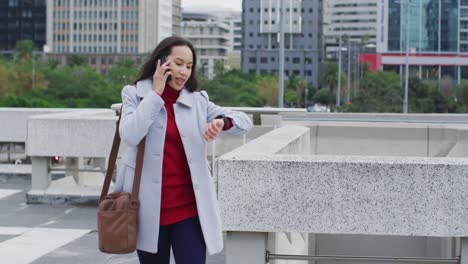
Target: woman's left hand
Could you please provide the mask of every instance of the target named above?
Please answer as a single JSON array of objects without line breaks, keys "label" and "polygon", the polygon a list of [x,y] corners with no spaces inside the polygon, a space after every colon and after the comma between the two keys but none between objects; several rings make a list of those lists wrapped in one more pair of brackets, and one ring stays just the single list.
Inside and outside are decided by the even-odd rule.
[{"label": "woman's left hand", "polygon": [[208,123],[203,136],[207,142],[209,142],[213,140],[218,136],[222,129],[224,125],[224,121],[221,119],[215,119]]}]

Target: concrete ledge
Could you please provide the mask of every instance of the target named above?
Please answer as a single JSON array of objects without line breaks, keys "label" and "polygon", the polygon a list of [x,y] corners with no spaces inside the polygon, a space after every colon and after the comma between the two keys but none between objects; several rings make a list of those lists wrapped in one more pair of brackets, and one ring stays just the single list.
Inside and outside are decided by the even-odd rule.
[{"label": "concrete ledge", "polygon": [[13,176],[31,176],[32,170],[31,165],[18,165],[4,164],[0,164],[0,176],[8,177]]},{"label": "concrete ledge", "polygon": [[27,119],[32,116],[37,115],[46,114],[50,114],[64,112],[69,112],[76,111],[76,109],[45,108],[0,108],[0,124],[8,124],[8,126],[5,126],[0,129],[0,142],[25,142],[27,133]]},{"label": "concrete ledge", "polygon": [[43,157],[52,156],[56,155],[70,157],[106,157],[109,155],[115,130],[117,118],[114,111],[103,109],[101,110],[81,110],[76,112],[33,116],[29,118],[28,123],[26,152],[28,156]]},{"label": "concrete ledge", "polygon": [[283,120],[290,121],[297,121],[301,120],[310,121],[329,121],[342,122],[340,121],[349,122],[375,122],[420,123],[449,123],[453,124],[457,123],[464,124],[468,124],[468,114],[417,114],[419,113],[409,114],[383,113],[325,113],[309,112],[299,113],[283,112],[281,113]]},{"label": "concrete ledge", "polygon": [[287,153],[310,154],[310,131],[308,128],[299,126],[289,126],[287,127],[282,127],[271,131],[251,141],[247,144],[240,147],[231,152],[224,155],[219,158],[232,158],[244,154],[264,154]]},{"label": "concrete ledge", "polygon": [[74,205],[97,206],[101,191],[102,186],[81,186],[76,184],[71,176],[70,176],[53,181],[50,186],[45,190],[29,190],[26,194],[27,203],[36,204],[68,205]]},{"label": "concrete ledge", "polygon": [[297,232],[332,234],[394,235],[411,236],[460,237],[468,236],[468,208],[466,204],[468,198],[468,160],[459,158],[415,158],[367,157],[244,154],[235,156],[218,159],[218,179],[219,199],[224,231],[276,232]]}]

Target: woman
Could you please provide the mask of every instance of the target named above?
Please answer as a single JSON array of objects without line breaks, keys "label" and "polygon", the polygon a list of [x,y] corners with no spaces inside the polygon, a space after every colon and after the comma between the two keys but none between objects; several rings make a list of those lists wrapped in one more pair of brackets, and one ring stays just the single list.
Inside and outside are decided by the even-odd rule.
[{"label": "woman", "polygon": [[215,190],[209,170],[205,152],[206,143],[216,138],[221,131],[231,135],[240,135],[250,131],[252,123],[245,113],[227,110],[210,102],[206,92],[197,92],[196,67],[196,53],[190,42],[180,37],[170,37],[163,40],[155,49],[143,68],[134,85],[125,86],[122,92],[123,109],[119,131],[122,139],[129,148],[122,158],[123,166],[118,176],[114,190],[131,192],[133,181],[138,143],[145,137],[145,149],[139,196],[140,204],[139,211],[137,252],[141,264],[154,263],[168,264],[171,246],[177,264],[199,264],[205,263],[206,252],[213,254],[220,252],[223,247],[222,231]]}]

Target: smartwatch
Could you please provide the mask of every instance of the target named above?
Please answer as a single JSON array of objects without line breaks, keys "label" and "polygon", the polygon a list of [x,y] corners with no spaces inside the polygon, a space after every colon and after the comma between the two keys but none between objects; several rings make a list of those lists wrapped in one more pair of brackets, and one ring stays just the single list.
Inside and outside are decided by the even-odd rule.
[{"label": "smartwatch", "polygon": [[223,130],[223,131],[228,129],[228,118],[224,115],[220,115],[214,118],[217,119],[222,119],[224,123],[222,130]]}]

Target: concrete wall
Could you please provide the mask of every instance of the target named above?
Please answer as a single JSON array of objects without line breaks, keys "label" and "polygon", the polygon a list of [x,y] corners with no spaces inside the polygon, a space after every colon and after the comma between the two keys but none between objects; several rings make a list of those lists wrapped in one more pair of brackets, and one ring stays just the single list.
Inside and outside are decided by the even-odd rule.
[{"label": "concrete wall", "polygon": [[[219,197],[225,230],[258,235],[269,231],[267,249],[276,254],[301,254],[306,251],[311,255],[328,255],[453,258],[459,255],[460,237],[468,236],[468,226],[465,220],[468,214],[463,202],[468,198],[466,191],[468,184],[467,159],[437,158],[324,156],[288,155],[288,153],[300,153],[301,149],[282,146],[279,131],[287,131],[291,127],[281,127],[218,159]],[[344,127],[324,124],[332,133],[319,134],[327,140],[318,142],[320,147],[334,138],[346,145],[346,131],[352,131],[350,138],[371,150],[367,153],[377,153],[377,148],[385,148],[384,153],[413,153],[424,156],[424,151],[434,156],[463,155],[465,125],[442,125],[427,127],[415,124],[402,127],[383,125],[375,129],[361,125]],[[294,234],[300,234],[307,231],[308,250],[304,250]],[[319,127],[314,125],[312,139],[317,139]],[[296,244],[283,243],[279,248],[277,241],[294,240]],[[335,264],[334,261],[310,261],[310,263]],[[421,153],[409,152],[411,147],[424,149]],[[270,155],[266,153],[279,153],[279,149],[291,149],[283,154]],[[293,263],[293,261],[276,261],[271,263]],[[289,142],[299,145],[290,135]],[[244,240],[246,249],[253,245]],[[398,145],[392,147],[390,138]],[[345,145],[344,150],[350,151],[351,147]],[[398,140],[406,140],[405,144],[399,144]],[[256,246],[260,248],[263,242],[259,241]],[[227,249],[227,259],[231,255]],[[287,232],[273,233],[280,230]],[[363,262],[346,262],[356,264]],[[317,143],[311,142],[314,147]],[[372,151],[373,144],[376,150]]]},{"label": "concrete wall", "polygon": [[468,200],[468,160],[463,158],[356,157],[275,154],[271,155],[255,153],[245,154],[234,152],[221,157],[218,162],[219,192],[219,200],[225,229],[231,231],[247,230],[269,232],[285,231],[330,234],[362,234],[371,235],[457,237],[468,236],[468,209],[464,201]]},{"label": "concrete wall", "polygon": [[468,123],[468,114],[408,114],[386,113],[333,113],[311,112],[301,112],[303,113],[295,112],[296,113],[288,112],[281,112],[280,114],[285,121],[317,121],[352,122],[386,122],[409,123],[442,123],[453,124],[457,123],[464,124]]},{"label": "concrete wall", "polygon": [[56,155],[68,157],[108,157],[111,148],[116,126],[117,117],[114,111],[103,109],[98,110],[76,111],[75,112],[32,116],[28,119],[27,132],[26,152],[28,156],[54,156]]},{"label": "concrete wall", "polygon": [[308,122],[289,121],[283,121],[281,126],[298,125],[302,125],[309,128],[311,137],[310,141],[312,153],[318,155],[346,155],[369,156],[395,156],[418,157],[468,157],[468,124],[443,124],[421,123],[386,123],[380,122],[376,123],[364,122],[306,121]]},{"label": "concrete wall", "polygon": [[3,124],[0,130],[0,142],[14,142],[23,143],[26,141],[27,127],[27,121],[28,117],[35,115],[56,113],[63,112],[70,112],[74,109],[61,109],[53,108],[55,109],[41,108],[0,108],[0,124]]},{"label": "concrete wall", "polygon": [[[247,153],[261,156],[271,154],[302,154],[306,155],[310,154],[310,140],[309,129],[297,126],[290,126],[276,129],[266,134],[251,141],[247,144],[237,148],[233,151],[222,156],[216,161],[223,163],[220,165],[216,164],[215,171],[215,176],[219,173],[226,177],[226,171],[220,171],[219,168],[225,168],[224,160],[235,159]],[[284,232],[280,230],[269,232],[267,239],[265,235],[265,246],[263,240],[259,239],[260,234],[246,233],[228,232],[228,239],[226,247],[227,263],[262,263],[252,259],[248,260],[242,256],[239,256],[240,252],[253,248],[267,250],[274,252],[280,252],[286,254],[305,255],[309,254],[309,242],[308,235],[304,233],[294,232]],[[221,195],[228,195],[225,189],[219,188],[218,194],[221,203]],[[288,261],[286,262],[272,261],[272,264],[278,263],[300,264],[300,261]],[[250,190],[244,188],[245,200],[250,196]],[[248,174],[250,180],[256,181],[257,175],[253,174]],[[234,168],[230,173],[238,175],[243,175],[242,173],[238,174]],[[225,231],[232,231],[227,227],[223,221]],[[244,169],[246,164],[243,164],[237,168]],[[262,170],[264,166],[260,165],[256,168]],[[248,231],[263,231],[251,229],[247,228]],[[253,238],[258,242],[251,242]],[[268,196],[263,198],[269,200]],[[221,216],[225,217],[223,211]]]}]

